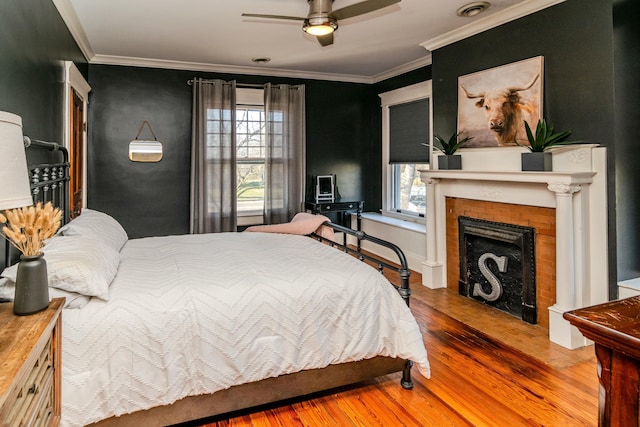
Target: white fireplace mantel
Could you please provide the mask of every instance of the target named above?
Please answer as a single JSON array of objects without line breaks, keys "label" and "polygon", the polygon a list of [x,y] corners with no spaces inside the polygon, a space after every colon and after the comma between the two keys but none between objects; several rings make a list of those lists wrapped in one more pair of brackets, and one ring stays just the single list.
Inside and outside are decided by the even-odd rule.
[{"label": "white fireplace mantel", "polygon": [[578,185],[591,183],[596,172],[591,171],[587,172],[525,172],[503,171],[480,171],[458,170],[427,170],[422,172],[427,173],[430,178],[436,178],[454,180],[469,180],[480,181],[503,182],[528,183],[558,183],[571,185],[576,184]]},{"label": "white fireplace mantel", "polygon": [[[500,152],[493,153],[495,164],[506,164],[505,170],[421,170],[421,179],[426,185],[427,204],[426,221],[427,255],[422,269],[423,285],[432,288],[447,287],[446,214],[446,197],[453,197],[530,206],[556,208],[556,303],[549,308],[549,336],[551,341],[571,349],[584,346],[587,342],[576,328],[563,319],[562,314],[573,309],[608,301],[606,148],[594,146],[582,146],[572,150],[563,150],[558,162],[564,170],[549,172],[522,172],[514,170],[510,161],[514,153],[508,153],[507,162],[496,161],[495,156],[499,156]],[[463,154],[463,168],[467,157],[467,165],[474,165],[473,152]],[[573,159],[579,158],[580,162],[562,162],[562,156]]]}]

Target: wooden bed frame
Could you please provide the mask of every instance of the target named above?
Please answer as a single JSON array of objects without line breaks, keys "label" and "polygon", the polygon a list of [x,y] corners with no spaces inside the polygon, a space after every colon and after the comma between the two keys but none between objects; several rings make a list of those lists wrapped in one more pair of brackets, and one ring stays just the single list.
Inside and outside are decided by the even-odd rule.
[{"label": "wooden bed frame", "polygon": [[[174,403],[103,420],[90,425],[95,427],[118,426],[163,426],[197,420],[310,394],[360,382],[392,373],[402,372],[401,386],[408,390],[414,387],[411,378],[412,362],[402,359],[379,356],[371,359],[329,366],[324,368],[303,371],[236,386],[210,394],[186,397]],[[313,233],[310,237],[320,240],[357,257],[361,260],[375,263],[382,274],[385,268],[399,273],[401,283],[395,286],[408,306],[411,292],[409,285],[410,271],[404,254],[399,247],[391,243],[352,229],[331,223],[325,223],[343,236],[343,243],[336,243]],[[40,142],[33,145],[55,152],[61,152],[64,160],[30,166],[34,201],[51,201],[63,210],[64,222],[69,221],[68,196],[69,166],[66,150],[57,144]],[[395,265],[360,251],[362,239],[392,249],[398,257],[398,264]],[[347,236],[353,236],[357,241],[357,248],[347,245]],[[7,253],[6,259],[7,265],[15,260]]]}]

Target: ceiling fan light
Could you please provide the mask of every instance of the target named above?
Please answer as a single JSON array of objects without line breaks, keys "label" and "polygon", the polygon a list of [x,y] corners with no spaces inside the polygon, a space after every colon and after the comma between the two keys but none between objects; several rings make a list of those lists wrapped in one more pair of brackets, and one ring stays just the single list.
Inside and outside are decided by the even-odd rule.
[{"label": "ceiling fan light", "polygon": [[312,21],[309,19],[304,20],[303,30],[307,33],[316,36],[323,36],[329,34],[333,32],[338,28],[338,24],[335,20],[330,18],[327,20],[318,20],[317,18]]}]

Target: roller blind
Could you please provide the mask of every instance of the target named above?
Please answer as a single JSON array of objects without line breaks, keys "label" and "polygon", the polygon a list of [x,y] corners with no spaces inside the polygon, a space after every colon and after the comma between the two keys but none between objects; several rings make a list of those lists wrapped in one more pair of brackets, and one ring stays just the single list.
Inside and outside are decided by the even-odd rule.
[{"label": "roller blind", "polygon": [[429,98],[401,104],[389,106],[389,163],[429,163],[429,150],[421,143],[430,143],[429,138],[430,133],[429,124],[430,111],[429,110]]}]

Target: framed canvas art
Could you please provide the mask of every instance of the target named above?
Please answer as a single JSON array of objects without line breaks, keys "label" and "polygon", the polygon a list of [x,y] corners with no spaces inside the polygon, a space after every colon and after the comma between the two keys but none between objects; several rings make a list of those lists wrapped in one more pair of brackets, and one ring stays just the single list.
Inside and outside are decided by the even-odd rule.
[{"label": "framed canvas art", "polygon": [[463,147],[492,147],[515,146],[519,144],[528,145],[524,124],[525,119],[534,131],[538,120],[542,118],[543,70],[543,56],[528,59],[459,77],[458,82],[458,131],[462,137],[469,136],[474,137]]}]

